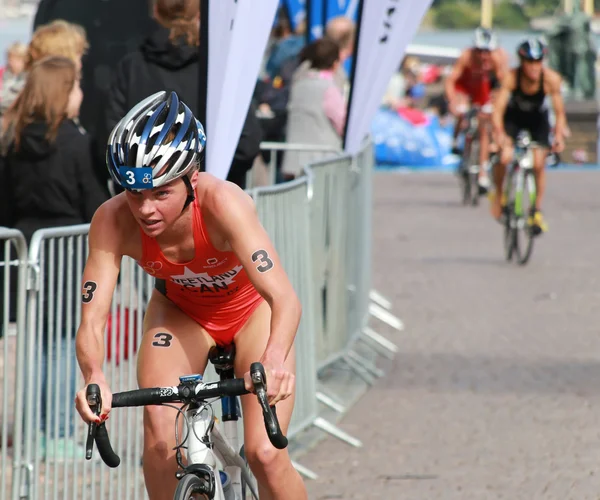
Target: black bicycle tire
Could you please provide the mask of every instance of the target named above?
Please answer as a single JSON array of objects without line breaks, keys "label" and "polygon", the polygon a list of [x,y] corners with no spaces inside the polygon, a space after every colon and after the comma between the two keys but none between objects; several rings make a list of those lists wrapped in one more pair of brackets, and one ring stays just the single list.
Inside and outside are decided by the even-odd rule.
[{"label": "black bicycle tire", "polygon": [[511,262],[515,249],[516,242],[515,237],[515,231],[513,227],[512,221],[514,214],[514,202],[512,193],[513,183],[513,175],[512,168],[507,174],[507,178],[506,180],[508,188],[506,191],[506,197],[507,203],[505,207],[504,220],[503,240],[505,257],[507,261]]},{"label": "black bicycle tire", "polygon": [[[203,480],[199,478],[193,474],[187,474],[179,480],[176,491],[174,496],[174,500],[189,500],[189,495],[196,493],[200,493],[200,491],[193,491],[203,485]],[[203,498],[207,500],[211,500],[204,493]]]},{"label": "black bicycle tire", "polygon": [[461,175],[461,182],[463,194],[463,205],[467,205],[470,203],[471,185],[470,175],[469,175],[468,171],[464,171]]},{"label": "black bicycle tire", "polygon": [[[517,252],[517,261],[519,265],[526,265],[532,255],[534,242],[535,237],[533,233],[533,228],[526,223],[525,228],[525,232],[527,237],[527,241],[526,248],[524,254],[522,254],[520,246],[518,243],[518,239],[515,235],[517,242],[516,248]],[[526,190],[528,176],[532,176],[535,184],[535,177],[532,171],[527,171],[524,176],[524,187],[523,198],[527,197],[529,194]],[[525,216],[528,217],[529,213]],[[537,190],[537,184],[536,187]]]},{"label": "black bicycle tire", "polygon": [[470,186],[471,184],[471,206],[475,206],[474,207],[479,205],[479,189],[478,174],[469,174],[471,177]]},{"label": "black bicycle tire", "polygon": [[462,197],[463,205],[468,205],[471,201],[471,179],[469,171],[469,163],[470,151],[472,144],[472,139],[467,144],[467,140],[465,140],[465,146],[461,160],[461,175],[460,175],[462,191]]},{"label": "black bicycle tire", "polygon": [[[479,133],[480,132],[476,131],[473,136],[471,143],[471,148],[470,153],[468,175],[469,175],[470,195],[471,206],[479,206],[479,184],[478,180],[479,176],[479,173],[472,173],[471,169],[473,162],[473,151],[476,151],[476,160],[478,165],[480,153]],[[477,144],[477,148],[473,148],[473,144]]]}]

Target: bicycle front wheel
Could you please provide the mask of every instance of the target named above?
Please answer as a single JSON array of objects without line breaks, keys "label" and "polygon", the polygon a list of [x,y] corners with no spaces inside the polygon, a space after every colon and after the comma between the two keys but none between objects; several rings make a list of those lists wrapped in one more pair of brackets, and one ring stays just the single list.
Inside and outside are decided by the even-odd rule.
[{"label": "bicycle front wheel", "polygon": [[517,212],[517,222],[515,236],[515,246],[517,262],[522,265],[526,264],[530,258],[533,250],[534,234],[534,228],[530,220],[535,212],[536,192],[536,186],[534,174],[530,169],[523,172],[523,184],[517,195],[515,206],[515,212]]},{"label": "bicycle front wheel", "polygon": [[477,206],[479,203],[479,165],[480,147],[478,134],[475,134],[472,141],[469,153],[468,170],[468,175],[469,183],[468,181],[469,198],[472,206]]},{"label": "bicycle front wheel", "polygon": [[187,474],[180,479],[174,496],[174,500],[210,500],[208,496],[203,493],[206,489],[206,481],[192,474]]},{"label": "bicycle front wheel", "polygon": [[517,223],[514,211],[515,204],[514,173],[511,168],[507,176],[504,194],[508,204],[504,207],[504,247],[506,260],[511,262],[516,246],[516,227]]}]

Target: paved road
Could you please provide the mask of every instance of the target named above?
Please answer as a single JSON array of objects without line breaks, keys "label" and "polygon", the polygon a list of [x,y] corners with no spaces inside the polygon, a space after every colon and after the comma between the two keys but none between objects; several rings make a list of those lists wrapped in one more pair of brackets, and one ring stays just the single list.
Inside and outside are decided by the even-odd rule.
[{"label": "paved road", "polygon": [[550,175],[546,212],[551,231],[538,240],[531,263],[523,268],[503,262],[500,227],[488,217],[487,204],[477,209],[459,207],[455,177],[439,174],[378,174],[375,180],[374,249],[374,287],[393,300],[395,312],[405,321],[406,331],[393,335],[401,350],[387,372],[341,422],[341,427],[366,442],[363,449],[352,448],[330,437],[300,460],[320,474],[320,480],[308,482],[310,499],[358,499],[431,500],[436,499],[579,500],[600,499],[600,199],[597,173],[554,172]]}]

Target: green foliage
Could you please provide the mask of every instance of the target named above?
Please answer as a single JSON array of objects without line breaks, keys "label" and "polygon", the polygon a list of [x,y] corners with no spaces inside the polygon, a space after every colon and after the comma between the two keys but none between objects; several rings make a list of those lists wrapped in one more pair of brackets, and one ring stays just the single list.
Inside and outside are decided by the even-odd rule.
[{"label": "green foliage", "polygon": [[[428,13],[427,18],[428,24],[432,22],[435,27],[441,29],[472,29],[480,24],[481,14],[481,0],[434,0],[432,7]],[[527,29],[531,18],[543,15],[551,14],[557,9],[556,0],[526,0],[523,8],[512,0],[505,0],[498,4],[494,3],[493,12],[493,28],[522,30]]]},{"label": "green foliage", "polygon": [[468,29],[476,27],[480,24],[480,9],[467,2],[461,0],[454,2],[444,1],[435,11],[434,17],[435,27],[443,29]]},{"label": "green foliage", "polygon": [[506,1],[505,1],[494,7],[493,20],[494,26],[498,28],[519,30],[520,29],[527,29],[529,25],[529,22],[520,6]]}]

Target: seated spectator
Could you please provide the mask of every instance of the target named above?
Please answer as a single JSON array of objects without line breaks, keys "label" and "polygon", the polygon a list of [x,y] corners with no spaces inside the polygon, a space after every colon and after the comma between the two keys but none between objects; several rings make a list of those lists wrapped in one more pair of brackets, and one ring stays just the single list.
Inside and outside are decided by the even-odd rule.
[{"label": "seated spectator", "polygon": [[411,108],[424,108],[424,99],[426,95],[426,89],[424,84],[420,80],[418,73],[413,70],[405,69],[404,73],[406,84],[406,88],[405,95],[406,99],[405,106]]},{"label": "seated spectator", "polygon": [[[303,65],[307,63],[308,69],[296,78],[292,85],[288,107],[287,138],[288,143],[327,146],[338,151],[342,149],[342,140],[346,118],[346,105],[341,89],[335,84],[335,75],[341,63],[339,46],[329,38],[322,38],[305,47],[300,56]],[[323,153],[288,151],[285,155],[282,169],[287,178],[293,178],[301,174],[304,166],[313,161],[323,158]]]},{"label": "seated spectator", "polygon": [[401,72],[399,72],[392,75],[381,103],[383,106],[392,110],[396,110],[400,107],[405,105],[406,87],[406,82],[404,77]]},{"label": "seated spectator", "polygon": [[21,43],[14,43],[7,49],[7,62],[5,67],[0,69],[0,121],[7,110],[12,104],[18,95],[19,91],[23,87],[25,78],[25,67],[27,51],[27,46]]},{"label": "seated spectator", "polygon": [[[21,231],[29,243],[34,232],[43,228],[89,223],[96,210],[109,196],[94,177],[89,138],[76,122],[82,98],[76,61],[65,57],[49,57],[32,64],[24,87],[5,117],[2,140],[5,151],[0,181],[0,199],[5,202],[1,216],[3,224]],[[76,389],[76,368],[74,344],[75,329],[66,332],[67,301],[56,305],[53,323],[47,313],[41,321],[40,337],[43,347],[36,360],[30,360],[33,366],[39,367],[42,384],[36,392],[38,399],[33,403],[41,408],[42,455],[53,452],[82,457],[85,453],[72,441],[73,418],[67,423],[64,404],[54,409],[55,390],[61,391],[61,400],[74,400]],[[65,368],[50,383],[46,378],[46,364],[52,359],[52,366],[67,366],[66,355],[69,343],[73,359],[69,362],[72,369],[67,375]],[[65,255],[61,262],[56,254],[54,264],[56,271],[76,265],[67,260],[74,257]],[[52,351],[47,343],[51,331],[65,338],[59,351],[55,338]],[[46,253],[42,268],[47,270],[51,256]],[[46,288],[56,290],[56,282],[47,282]],[[45,312],[51,308],[47,305],[41,304]],[[67,284],[65,279],[65,288],[62,292],[65,298]],[[52,406],[46,407],[47,396]],[[17,304],[14,295],[10,304]],[[44,279],[48,279],[48,273],[43,273]]]}]

